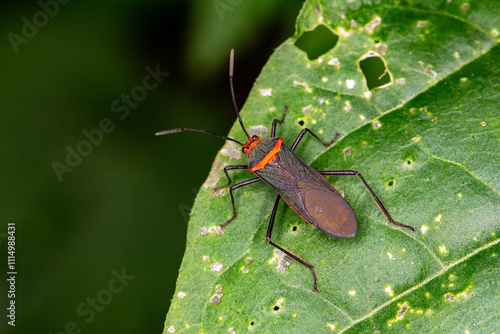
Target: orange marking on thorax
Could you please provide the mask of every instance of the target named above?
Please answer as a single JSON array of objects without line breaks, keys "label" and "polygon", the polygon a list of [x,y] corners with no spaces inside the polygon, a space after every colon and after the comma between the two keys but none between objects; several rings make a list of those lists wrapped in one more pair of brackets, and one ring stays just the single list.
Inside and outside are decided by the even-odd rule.
[{"label": "orange marking on thorax", "polygon": [[279,137],[278,141],[270,152],[266,155],[264,157],[258,164],[248,170],[253,173],[255,171],[263,168],[274,158],[277,153],[281,151],[282,137]]}]

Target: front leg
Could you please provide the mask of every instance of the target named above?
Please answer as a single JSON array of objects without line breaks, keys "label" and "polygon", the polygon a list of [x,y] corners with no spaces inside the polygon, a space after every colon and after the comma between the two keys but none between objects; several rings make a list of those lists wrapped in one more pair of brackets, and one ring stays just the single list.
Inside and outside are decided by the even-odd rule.
[{"label": "front leg", "polygon": [[[233,192],[235,190],[246,185],[251,184],[260,180],[260,178],[254,178],[239,183],[233,186],[229,190],[232,204],[233,212],[233,216],[229,220],[219,226],[222,228],[231,223],[237,216],[237,212]],[[223,169],[228,181],[227,183],[219,187],[214,188],[212,192],[216,192],[221,189],[225,188],[231,184],[232,180],[227,171],[230,170],[248,169],[248,165],[232,165],[224,167]]]},{"label": "front leg", "polygon": [[228,170],[229,170],[248,169],[248,165],[232,165],[228,166],[225,166],[223,170],[227,178],[228,182],[225,184],[219,187],[214,188],[213,191],[216,192],[219,190],[228,186],[232,183],[232,181],[227,171]]},{"label": "front leg", "polygon": [[288,107],[289,106],[284,106],[284,109],[281,120],[275,119],[273,121],[271,131],[271,138],[274,138],[275,136],[277,123],[282,124],[283,124],[284,120],[285,120],[286,114]]},{"label": "front leg", "polygon": [[337,139],[340,135],[340,134],[336,132],[333,139],[329,142],[324,141],[308,128],[304,128],[299,134],[298,136],[291,147],[292,151],[295,150],[295,149],[303,137],[306,133],[309,133],[318,141],[325,147],[328,147],[332,145]]},{"label": "front leg", "polygon": [[238,183],[230,188],[230,193],[232,204],[233,211],[233,215],[229,220],[219,226],[223,228],[234,220],[237,216],[237,212],[236,208],[233,194],[233,190],[235,190],[239,188],[256,182],[262,180],[259,178],[254,178]]}]

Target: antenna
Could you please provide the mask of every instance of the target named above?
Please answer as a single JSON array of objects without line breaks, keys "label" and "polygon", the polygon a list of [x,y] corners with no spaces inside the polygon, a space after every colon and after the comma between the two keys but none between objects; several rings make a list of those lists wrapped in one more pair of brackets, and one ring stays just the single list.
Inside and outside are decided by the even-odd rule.
[{"label": "antenna", "polygon": [[217,134],[216,134],[212,132],[200,129],[186,128],[178,128],[174,129],[166,130],[155,133],[156,136],[164,135],[181,132],[185,131],[189,131],[205,133],[211,135],[227,140],[229,140],[237,143],[242,146],[244,145],[240,142],[232,138]]},{"label": "antenna", "polygon": [[234,92],[233,83],[234,63],[234,49],[231,49],[230,55],[229,72],[229,78],[231,94],[232,99],[234,108],[236,112],[239,122],[247,138],[251,138],[250,137],[245,128],[242,121],[236,102]]},{"label": "antenna", "polygon": [[[233,103],[238,119],[243,130],[247,137],[250,138],[244,126],[241,118],[239,112],[236,102],[234,94],[233,82],[234,54],[234,49],[231,49],[230,57],[229,72],[229,76],[231,95]],[[202,129],[186,128],[176,128],[174,129],[166,130],[155,133],[156,136],[164,135],[186,131],[189,131],[205,133],[214,136],[227,140],[233,141],[243,147],[243,144],[235,139],[221,135],[208,131]]]}]

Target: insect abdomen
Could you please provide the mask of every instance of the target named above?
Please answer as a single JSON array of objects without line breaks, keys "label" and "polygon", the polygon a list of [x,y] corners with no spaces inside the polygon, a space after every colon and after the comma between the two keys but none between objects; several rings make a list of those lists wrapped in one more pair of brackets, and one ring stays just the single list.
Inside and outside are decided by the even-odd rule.
[{"label": "insect abdomen", "polygon": [[347,202],[329,182],[320,174],[304,162],[289,148],[283,144],[280,151],[266,166],[254,172],[281,196],[301,217],[327,234],[335,237],[348,238],[354,236],[357,230],[357,223],[355,214]]}]

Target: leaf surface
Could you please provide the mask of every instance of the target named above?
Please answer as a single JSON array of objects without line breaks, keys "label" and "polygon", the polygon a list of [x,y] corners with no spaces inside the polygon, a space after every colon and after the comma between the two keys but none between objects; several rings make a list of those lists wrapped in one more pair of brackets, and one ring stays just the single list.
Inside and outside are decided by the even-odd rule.
[{"label": "leaf surface", "polygon": [[[165,332],[208,333],[248,332],[263,333],[361,333],[410,331],[415,333],[448,332],[494,332],[500,322],[499,276],[500,192],[500,94],[499,1],[448,2],[444,1],[306,1],[298,17],[296,35],[278,47],[260,74],[242,111],[246,128],[269,131],[273,118],[280,118],[285,104],[289,106],[287,117],[277,134],[290,146],[302,128],[307,127],[327,141],[338,131],[342,136],[327,150],[309,135],[305,137],[295,151],[316,170],[357,170],[362,174],[396,220],[418,228],[416,233],[389,224],[359,179],[354,176],[327,177],[351,205],[358,217],[358,233],[351,239],[338,239],[325,235],[304,221],[284,203],[279,205],[272,240],[313,264],[317,272],[319,292],[313,292],[310,270],[298,263],[293,263],[280,272],[274,248],[264,241],[275,194],[262,181],[239,189],[234,192],[239,217],[226,227],[224,235],[218,235],[215,228],[232,216],[229,192],[214,197],[211,188],[226,183],[222,168],[226,164],[246,164],[245,155],[236,160],[238,147],[227,144],[217,157],[206,183],[197,196],[189,225],[187,248],[180,271],[176,291],[165,324]],[[310,60],[294,43],[304,32],[313,30],[322,23],[339,37],[336,45],[317,59]],[[371,56],[381,57],[387,69],[391,83],[369,91],[358,61]],[[233,182],[240,182],[254,176],[246,171],[232,171]],[[245,135],[236,123],[229,135],[241,141]]]}]

